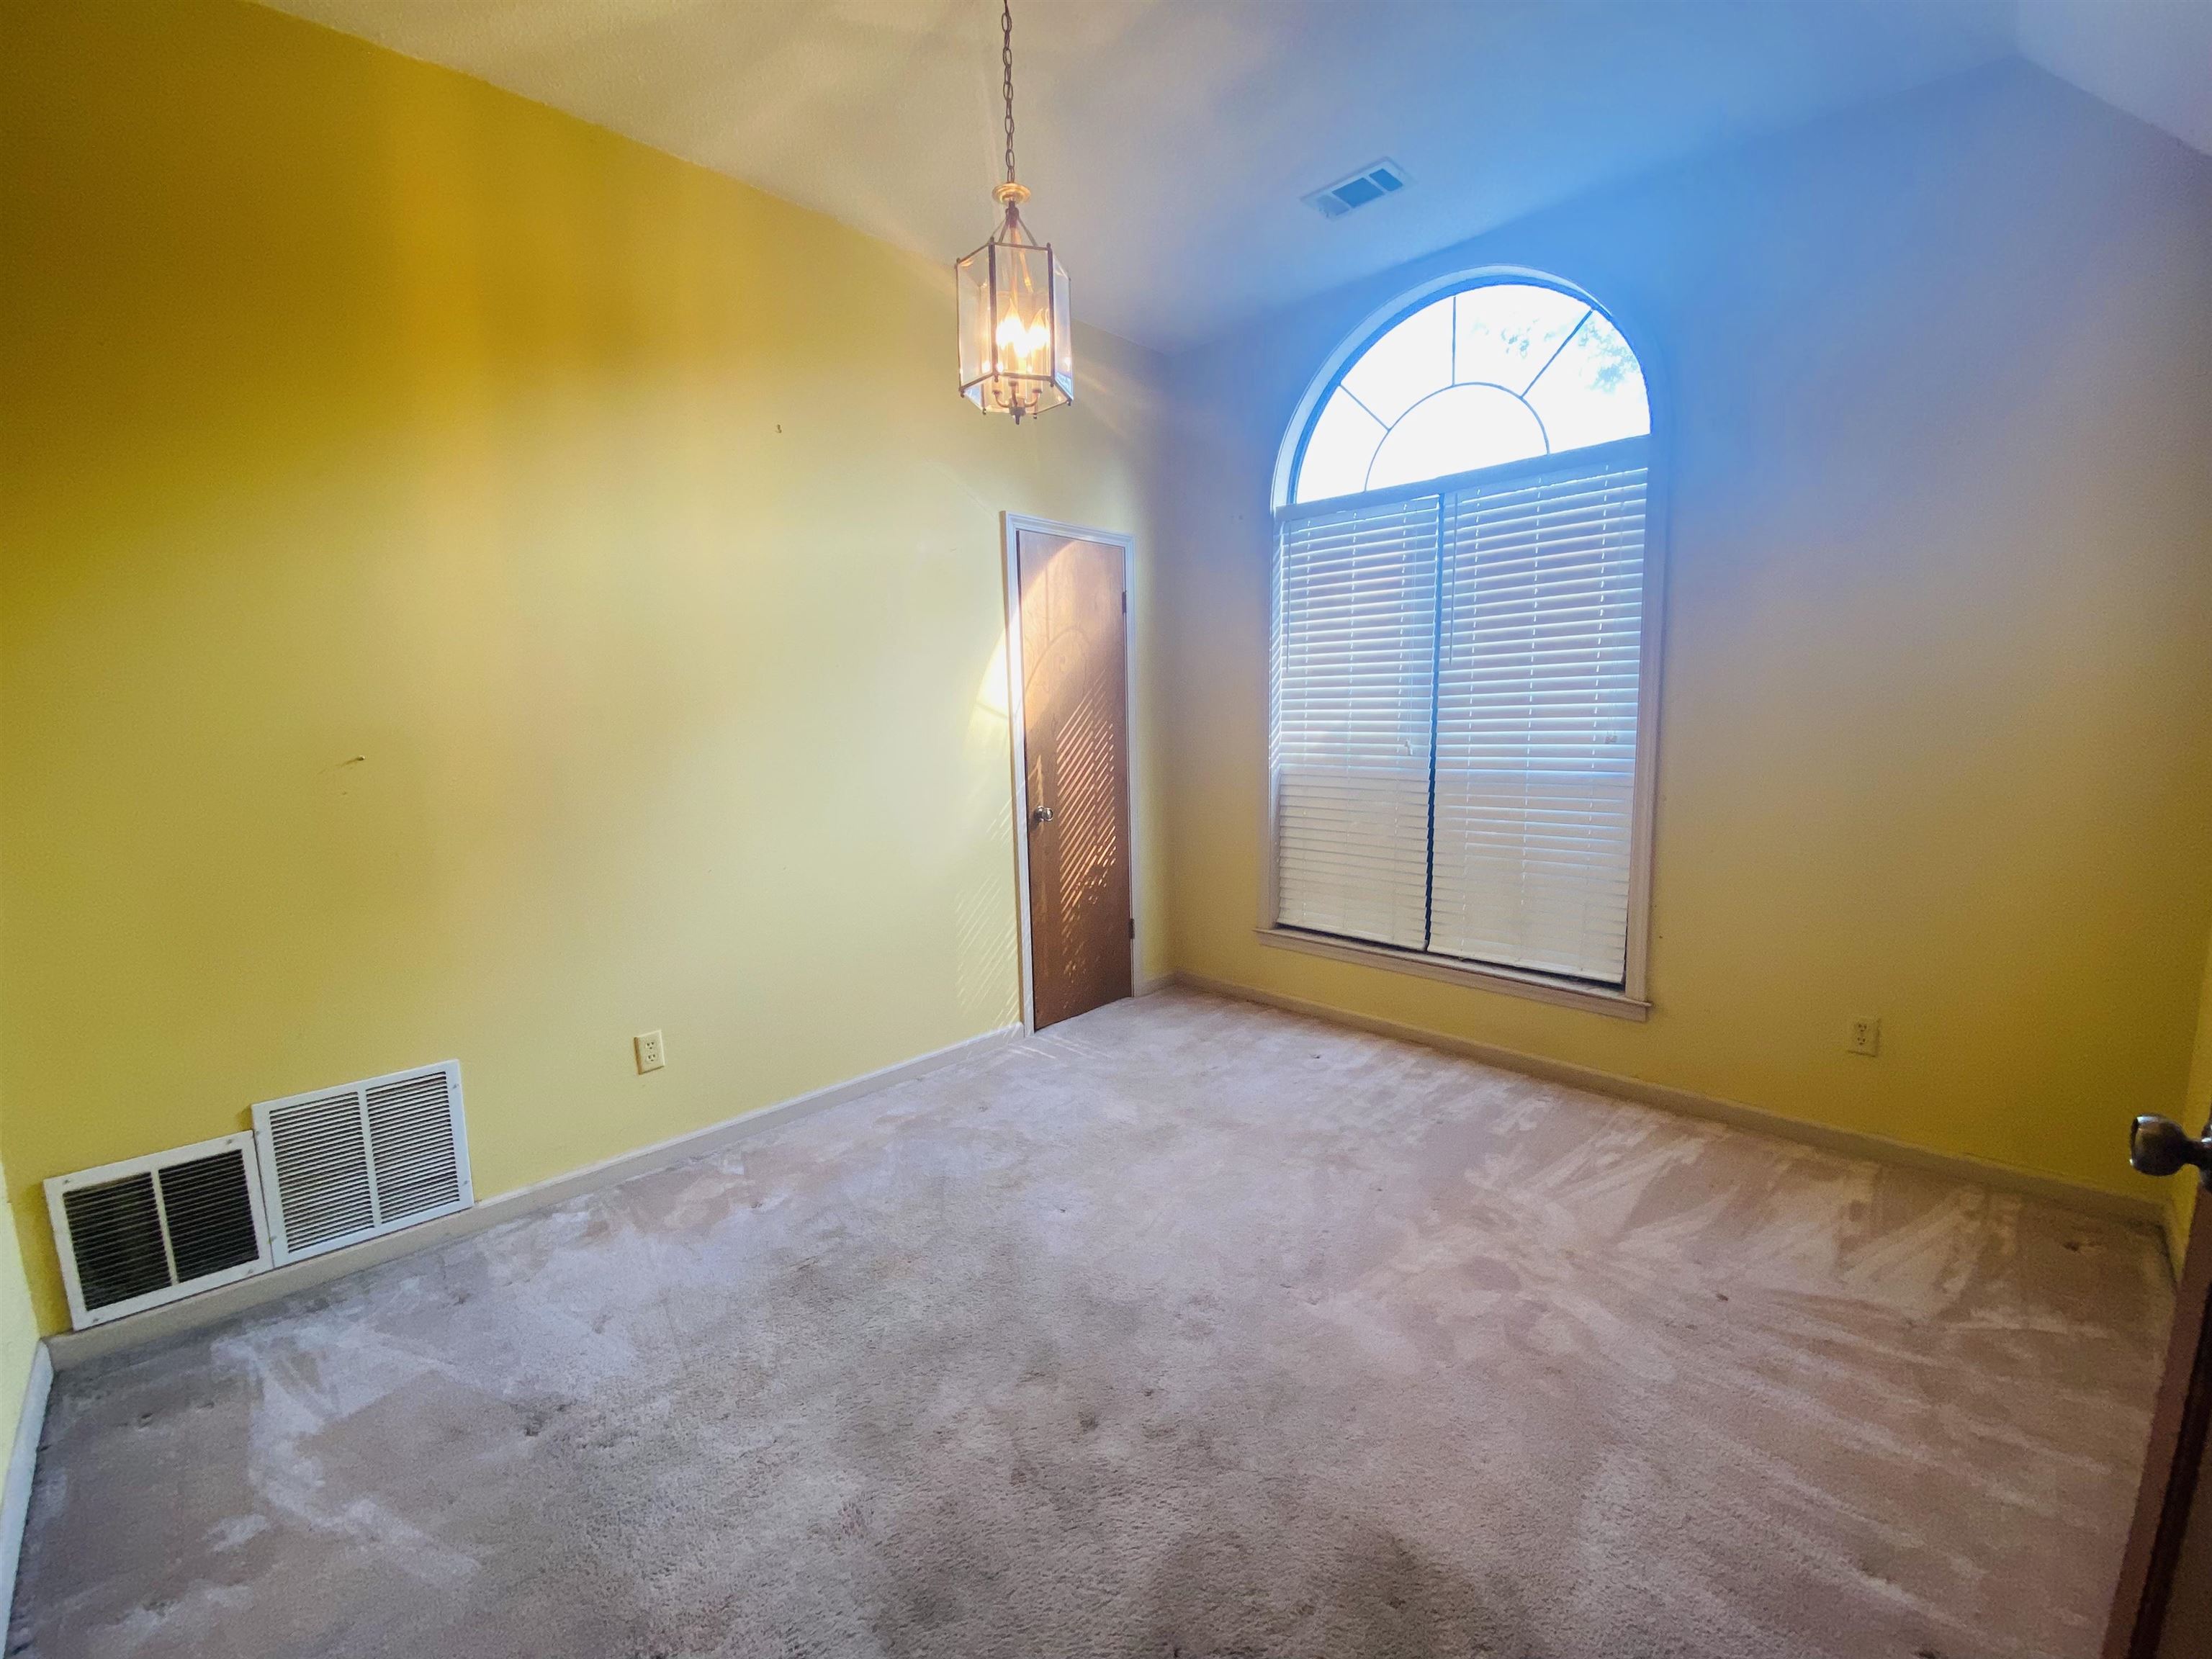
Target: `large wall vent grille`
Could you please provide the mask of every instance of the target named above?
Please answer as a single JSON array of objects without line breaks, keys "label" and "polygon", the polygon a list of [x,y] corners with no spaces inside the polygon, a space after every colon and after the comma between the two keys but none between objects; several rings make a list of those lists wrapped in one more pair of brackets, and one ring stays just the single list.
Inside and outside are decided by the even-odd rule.
[{"label": "large wall vent grille", "polygon": [[466,1208],[472,1203],[459,1062],[451,1061],[254,1106],[263,1176],[270,1196],[270,1230],[276,1261],[287,1263]]},{"label": "large wall vent grille", "polygon": [[252,1134],[242,1133],[47,1180],[45,1186],[75,1329],[98,1325],[264,1271],[273,1264]]}]

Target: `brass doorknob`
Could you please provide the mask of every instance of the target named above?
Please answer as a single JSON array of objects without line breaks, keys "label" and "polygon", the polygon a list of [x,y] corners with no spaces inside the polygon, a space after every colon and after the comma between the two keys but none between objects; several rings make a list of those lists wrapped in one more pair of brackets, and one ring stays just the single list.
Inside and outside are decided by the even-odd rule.
[{"label": "brass doorknob", "polygon": [[2212,1185],[2212,1140],[2191,1137],[2179,1124],[2162,1115],[2145,1115],[2135,1118],[2130,1133],[2130,1163],[2136,1171],[2151,1176],[2172,1176],[2185,1165],[2194,1165],[2200,1170],[2200,1181]]}]

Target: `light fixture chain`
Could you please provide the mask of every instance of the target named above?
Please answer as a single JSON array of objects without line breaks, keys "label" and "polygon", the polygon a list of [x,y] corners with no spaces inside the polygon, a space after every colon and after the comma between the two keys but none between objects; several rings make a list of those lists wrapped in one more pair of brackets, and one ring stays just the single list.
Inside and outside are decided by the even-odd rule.
[{"label": "light fixture chain", "polygon": [[1011,0],[1002,0],[1002,90],[1005,109],[1005,130],[1006,140],[1005,160],[1007,184],[1016,182],[1013,100],[1013,60],[1011,40],[1012,32]]}]

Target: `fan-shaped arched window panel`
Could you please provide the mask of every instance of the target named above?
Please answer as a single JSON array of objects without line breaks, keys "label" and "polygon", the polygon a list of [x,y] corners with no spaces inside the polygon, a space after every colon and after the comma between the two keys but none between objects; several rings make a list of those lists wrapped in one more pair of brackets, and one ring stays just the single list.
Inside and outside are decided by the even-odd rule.
[{"label": "fan-shaped arched window panel", "polygon": [[1345,369],[1305,434],[1292,501],[1302,503],[1395,486],[1645,434],[1649,429],[1648,398],[1640,364],[1612,321],[1591,304],[1557,289],[1523,283],[1493,283],[1469,288],[1429,302],[1382,333]]},{"label": "fan-shaped arched window panel", "polygon": [[1649,868],[1657,563],[1645,556],[1650,404],[1642,365],[1603,310],[1564,286],[1510,279],[1470,282],[1389,319],[1309,402],[1312,419],[1286,441],[1291,489],[1279,514],[1273,628],[1270,769],[1274,842],[1267,936],[1277,944],[1401,963],[1621,1013],[1644,1012],[1644,899]]}]

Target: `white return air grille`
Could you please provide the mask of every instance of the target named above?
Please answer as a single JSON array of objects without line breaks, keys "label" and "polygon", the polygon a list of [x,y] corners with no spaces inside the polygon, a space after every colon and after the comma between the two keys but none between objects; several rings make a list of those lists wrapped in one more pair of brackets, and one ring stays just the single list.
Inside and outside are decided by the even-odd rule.
[{"label": "white return air grille", "polygon": [[75,1329],[86,1328],[264,1271],[272,1264],[252,1134],[240,1134],[47,1180],[45,1186]]},{"label": "white return air grille", "polygon": [[289,1262],[465,1208],[472,1202],[458,1061],[449,1062],[256,1105],[253,1109],[264,1182],[269,1194],[275,1261]]},{"label": "white return air grille", "polygon": [[1403,167],[1387,159],[1376,161],[1352,175],[1323,189],[1311,192],[1301,198],[1327,218],[1334,219],[1402,190],[1408,181]]}]

